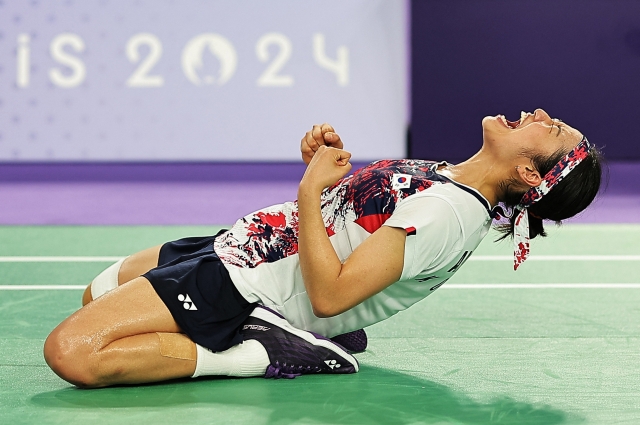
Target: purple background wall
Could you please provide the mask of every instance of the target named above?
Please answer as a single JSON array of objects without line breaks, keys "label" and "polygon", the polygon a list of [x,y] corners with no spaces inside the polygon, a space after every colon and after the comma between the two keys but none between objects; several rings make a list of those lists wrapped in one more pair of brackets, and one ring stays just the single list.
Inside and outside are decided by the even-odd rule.
[{"label": "purple background wall", "polygon": [[602,147],[609,160],[640,160],[640,143],[635,125],[640,114],[640,0],[413,0],[412,5],[412,137],[411,156],[435,159],[462,160],[476,152],[481,142],[480,123],[483,116],[502,114],[513,120],[518,119],[521,110],[529,111],[541,107],[585,133],[591,141]]}]

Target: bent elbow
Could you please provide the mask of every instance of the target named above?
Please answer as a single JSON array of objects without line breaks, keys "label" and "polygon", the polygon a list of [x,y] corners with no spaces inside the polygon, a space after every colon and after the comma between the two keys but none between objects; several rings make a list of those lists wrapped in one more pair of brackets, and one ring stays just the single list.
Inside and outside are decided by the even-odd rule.
[{"label": "bent elbow", "polygon": [[311,301],[312,309],[315,316],[319,318],[327,318],[335,316],[343,312],[337,308],[331,300],[320,300],[316,299]]},{"label": "bent elbow", "polygon": [[316,317],[321,318],[328,318],[334,316],[335,314],[328,313],[326,310],[313,307],[313,312]]}]

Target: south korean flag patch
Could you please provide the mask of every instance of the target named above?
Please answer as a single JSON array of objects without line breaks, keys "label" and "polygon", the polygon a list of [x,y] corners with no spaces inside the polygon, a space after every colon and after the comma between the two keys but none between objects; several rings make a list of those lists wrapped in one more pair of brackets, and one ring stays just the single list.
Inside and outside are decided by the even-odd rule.
[{"label": "south korean flag patch", "polygon": [[392,180],[392,188],[395,190],[406,189],[410,188],[412,176],[408,174],[404,174],[398,173],[393,175]]}]

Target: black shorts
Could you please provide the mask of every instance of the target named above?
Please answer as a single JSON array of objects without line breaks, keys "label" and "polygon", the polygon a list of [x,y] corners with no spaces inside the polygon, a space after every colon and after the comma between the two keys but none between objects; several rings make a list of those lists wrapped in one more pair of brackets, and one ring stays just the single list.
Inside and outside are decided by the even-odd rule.
[{"label": "black shorts", "polygon": [[244,299],[231,280],[226,269],[213,249],[213,244],[216,236],[186,238],[164,244],[161,248],[157,267],[142,275],[150,281],[154,289],[170,311],[174,319],[186,335],[196,343],[215,352],[223,351],[242,342],[241,326],[256,306]]}]

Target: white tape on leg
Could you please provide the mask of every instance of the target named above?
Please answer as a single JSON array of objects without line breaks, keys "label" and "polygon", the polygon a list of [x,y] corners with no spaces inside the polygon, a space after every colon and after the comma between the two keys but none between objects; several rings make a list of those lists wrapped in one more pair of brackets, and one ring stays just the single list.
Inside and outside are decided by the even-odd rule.
[{"label": "white tape on leg", "polygon": [[98,275],[91,283],[91,291],[92,299],[94,300],[108,292],[118,287],[118,273],[125,259],[122,259],[110,266]]}]

